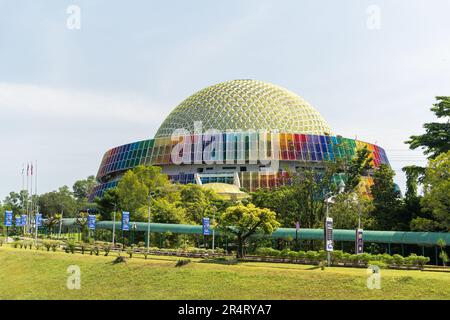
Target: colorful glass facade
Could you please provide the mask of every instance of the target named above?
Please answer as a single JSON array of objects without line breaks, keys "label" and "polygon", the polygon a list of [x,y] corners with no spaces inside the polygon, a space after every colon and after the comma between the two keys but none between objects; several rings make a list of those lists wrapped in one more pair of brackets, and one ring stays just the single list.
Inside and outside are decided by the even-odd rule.
[{"label": "colorful glass facade", "polygon": [[[145,140],[123,145],[107,151],[103,157],[97,176],[98,184],[91,195],[91,200],[97,196],[101,196],[105,190],[116,186],[124,172],[139,165],[154,165],[161,166],[172,182],[181,184],[196,183],[196,175],[203,184],[212,182],[233,183],[236,172],[242,187],[250,191],[260,188],[272,188],[290,183],[289,173],[307,166],[322,167],[339,159],[350,162],[359,148],[367,147],[372,155],[372,165],[375,169],[381,164],[389,164],[385,151],[376,145],[331,134],[328,124],[315,109],[300,97],[281,87],[260,81],[248,80],[234,80],[215,85],[199,91],[185,100],[172,111],[160,127],[154,139]],[[369,193],[372,182],[370,174],[363,178],[360,187],[362,193]],[[181,144],[183,148],[182,163],[175,161],[174,152]],[[278,165],[276,169],[270,171],[263,160],[276,161]],[[184,132],[172,140],[172,134],[180,129]],[[212,129],[216,131],[205,140],[205,133]],[[265,145],[265,152],[261,152],[261,140]],[[211,149],[213,142],[216,147]]]}]

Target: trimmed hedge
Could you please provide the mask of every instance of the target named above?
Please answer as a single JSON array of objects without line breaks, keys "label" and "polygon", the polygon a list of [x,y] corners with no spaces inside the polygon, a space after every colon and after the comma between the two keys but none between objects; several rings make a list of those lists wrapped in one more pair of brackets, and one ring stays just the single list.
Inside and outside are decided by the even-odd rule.
[{"label": "trimmed hedge", "polygon": [[[396,254],[392,256],[388,254],[377,254],[375,255],[366,253],[358,254],[360,255],[346,253],[340,250],[331,251],[331,258],[332,264],[353,264],[357,265],[362,264],[364,265],[375,264],[379,266],[390,266],[388,265],[418,267],[423,268],[430,260],[430,258],[413,254],[407,257]],[[326,253],[324,250],[316,251],[293,251],[286,249],[281,251],[271,248],[258,248],[256,251],[256,255],[263,257],[271,257],[285,259],[289,259],[293,261],[297,261],[299,260],[318,263],[321,261],[326,260]]]}]

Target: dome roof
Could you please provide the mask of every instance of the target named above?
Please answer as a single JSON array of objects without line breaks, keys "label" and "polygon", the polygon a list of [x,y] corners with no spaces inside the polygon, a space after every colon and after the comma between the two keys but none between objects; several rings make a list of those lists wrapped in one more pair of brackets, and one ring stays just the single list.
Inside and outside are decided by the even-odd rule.
[{"label": "dome roof", "polygon": [[281,87],[265,82],[253,80],[233,80],[213,85],[201,90],[187,98],[172,111],[162,124],[156,134],[156,138],[160,137],[171,136],[174,130],[182,128],[194,133],[194,121],[202,121],[202,130],[215,129],[220,131],[233,130],[262,130],[294,133],[315,134],[322,135],[331,133],[329,126],[320,113],[299,96]]},{"label": "dome roof", "polygon": [[235,198],[238,200],[241,200],[249,197],[250,196],[246,193],[240,190],[237,186],[233,184],[221,183],[208,183],[206,184],[202,184],[201,187],[205,189],[213,191],[220,196],[228,200]]}]

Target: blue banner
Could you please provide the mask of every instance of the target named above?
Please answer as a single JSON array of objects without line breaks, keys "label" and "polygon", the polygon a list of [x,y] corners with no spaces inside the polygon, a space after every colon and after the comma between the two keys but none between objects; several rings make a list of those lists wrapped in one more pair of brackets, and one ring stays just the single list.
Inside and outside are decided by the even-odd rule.
[{"label": "blue banner", "polygon": [[42,226],[42,214],[37,213],[35,218],[36,220],[36,226],[38,227]]},{"label": "blue banner", "polygon": [[129,223],[130,225],[130,213],[128,212],[122,212],[122,230],[125,231],[129,231],[130,228]]},{"label": "blue banner", "polygon": [[21,221],[22,219],[21,223],[21,226],[26,226],[27,224],[27,215],[23,214],[22,216],[21,214]]},{"label": "blue banner", "polygon": [[11,211],[5,211],[5,216],[4,225],[7,227],[11,227],[13,224],[13,212]]},{"label": "blue banner", "polygon": [[88,229],[93,230],[95,230],[96,226],[96,216],[94,215],[88,215]]},{"label": "blue banner", "polygon": [[22,221],[21,216],[16,216],[15,219],[15,226],[18,227],[22,227],[23,225],[22,226]]},{"label": "blue banner", "polygon": [[210,218],[203,218],[203,235],[209,235],[211,234],[210,225]]},{"label": "blue banner", "polygon": [[356,239],[355,246],[356,244],[355,250],[356,254],[362,254],[364,251],[363,231],[363,229],[357,229],[356,232]]},{"label": "blue banner", "polygon": [[325,234],[325,250],[329,252],[333,251],[333,244],[334,246],[333,239],[333,219],[327,217],[325,221],[325,226],[324,230]]}]

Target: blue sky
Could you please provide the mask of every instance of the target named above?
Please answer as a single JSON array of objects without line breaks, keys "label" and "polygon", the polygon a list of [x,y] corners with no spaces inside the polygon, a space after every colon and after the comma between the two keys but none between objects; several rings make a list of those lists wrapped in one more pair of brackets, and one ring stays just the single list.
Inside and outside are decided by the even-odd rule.
[{"label": "blue sky", "polygon": [[[403,142],[411,135],[421,133],[423,123],[434,119],[429,109],[436,95],[449,95],[450,87],[450,2],[444,0],[348,1],[205,1],[46,1],[0,0],[0,138],[2,153],[0,160],[0,198],[21,187],[21,166],[28,160],[38,160],[39,192],[51,191],[64,184],[71,186],[75,180],[96,173],[103,153],[111,147],[130,142],[153,137],[160,123],[176,105],[189,95],[206,86],[231,79],[249,78],[272,82],[299,94],[319,110],[336,133],[378,144],[386,149],[392,165],[398,173],[396,180],[404,189],[404,177],[400,170],[405,164],[425,164],[421,151],[409,151]],[[66,27],[68,5],[77,5],[81,10],[81,30],[71,30]],[[366,22],[372,17],[369,8],[379,8],[379,29],[369,29]]]}]

